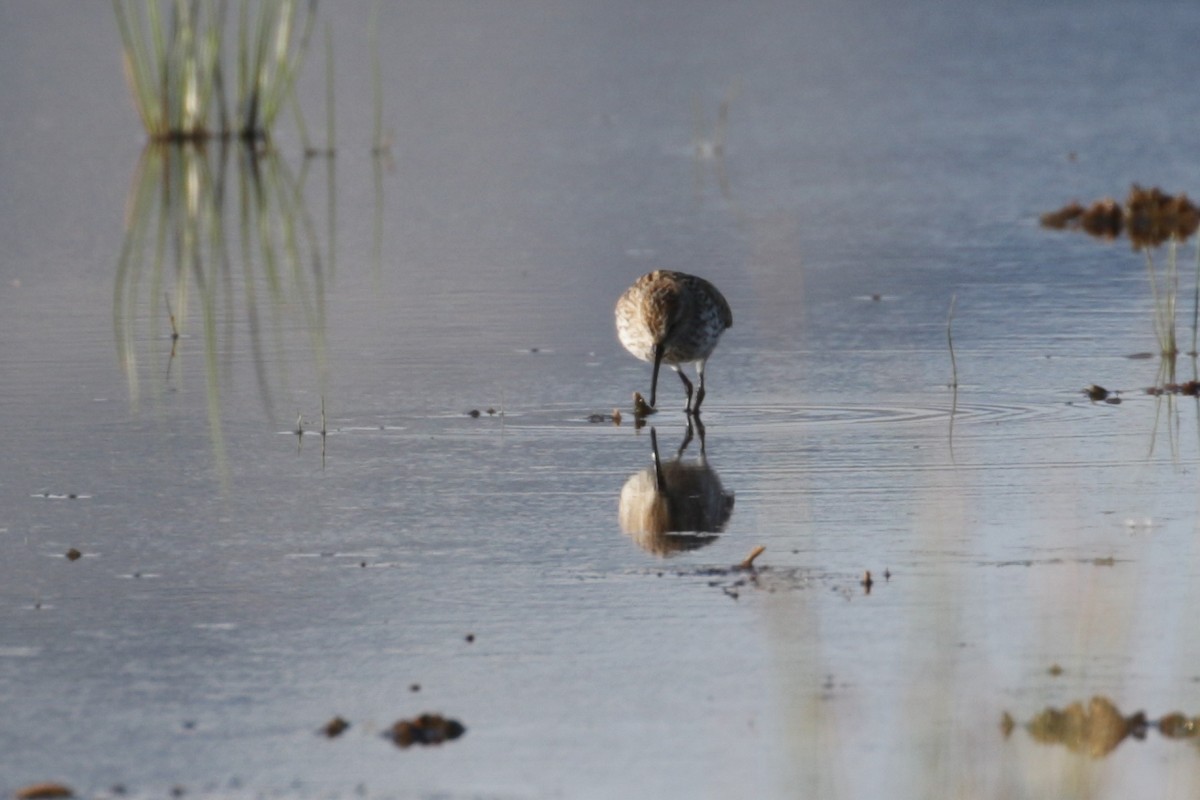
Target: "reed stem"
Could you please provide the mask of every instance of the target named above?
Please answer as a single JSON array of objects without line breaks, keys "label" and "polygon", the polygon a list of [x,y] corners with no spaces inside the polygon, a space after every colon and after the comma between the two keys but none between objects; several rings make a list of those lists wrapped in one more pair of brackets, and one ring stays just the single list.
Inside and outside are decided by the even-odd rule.
[{"label": "reed stem", "polygon": [[952,369],[952,381],[949,387],[954,388],[958,387],[958,380],[952,333],[952,324],[956,299],[956,295],[952,295],[949,307],[946,330]]}]

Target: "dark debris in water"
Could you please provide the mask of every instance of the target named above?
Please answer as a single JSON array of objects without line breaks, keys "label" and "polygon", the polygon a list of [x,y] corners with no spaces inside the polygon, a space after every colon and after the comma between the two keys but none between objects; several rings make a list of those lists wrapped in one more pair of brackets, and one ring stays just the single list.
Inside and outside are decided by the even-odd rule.
[{"label": "dark debris in water", "polygon": [[797,590],[809,586],[808,574],[799,569],[763,567],[746,570],[734,565],[733,567],[705,567],[689,570],[677,570],[672,573],[679,577],[696,577],[707,578],[706,585],[717,590],[734,600],[739,599],[741,591],[750,589],[769,592]]},{"label": "dark debris in water", "polygon": [[320,733],[329,738],[336,738],[346,731],[350,727],[350,723],[340,716],[335,716],[320,729]]},{"label": "dark debris in water", "polygon": [[407,748],[413,745],[438,745],[461,737],[467,731],[461,722],[437,714],[425,713],[414,719],[397,721],[385,735],[399,747]]},{"label": "dark debris in water", "polygon": [[610,414],[596,413],[590,414],[587,419],[589,423],[596,424],[606,423],[610,422],[614,425],[620,426],[622,419],[622,413],[619,408],[614,408]]},{"label": "dark debris in water", "polygon": [[1072,202],[1055,211],[1040,215],[1041,226],[1054,229],[1081,230],[1095,237],[1110,240],[1126,235],[1134,249],[1144,249],[1158,246],[1170,240],[1183,241],[1191,237],[1200,227],[1200,209],[1190,201],[1186,194],[1171,195],[1156,187],[1146,189],[1134,183],[1123,206],[1110,197],[1098,200],[1085,207],[1077,202]]},{"label": "dark debris in water", "polygon": [[1055,211],[1042,214],[1039,220],[1043,226],[1054,229],[1079,229],[1099,238],[1114,239],[1121,234],[1124,224],[1124,210],[1113,198],[1103,198],[1086,207],[1074,201]]},{"label": "dark debris in water", "polygon": [[48,800],[52,798],[70,798],[75,797],[74,791],[64,784],[53,782],[42,782],[28,785],[17,790],[13,796],[18,800]]},{"label": "dark debris in water", "polygon": [[1183,383],[1167,383],[1160,386],[1149,387],[1145,389],[1145,393],[1153,396],[1174,395],[1196,397],[1200,396],[1200,381],[1191,380]]},{"label": "dark debris in water", "polygon": [[[870,594],[872,586],[877,585],[868,570],[854,581],[859,588],[855,590],[848,575],[822,575],[811,569],[795,567],[757,566],[753,562],[765,551],[765,547],[758,546],[740,563],[725,567],[703,567],[675,570],[670,573],[679,577],[706,578],[706,586],[721,590],[723,594],[735,600],[739,599],[741,592],[752,590],[773,593],[783,591],[794,591],[812,588],[817,585],[832,584],[832,588],[848,599],[855,594]],[[884,570],[888,580],[893,575],[889,570]],[[657,569],[654,574],[661,578],[664,573]]]},{"label": "dark debris in water", "polygon": [[[1097,384],[1092,384],[1083,388],[1082,392],[1093,403],[1103,403],[1111,405],[1118,405],[1122,403],[1121,390],[1109,390]],[[1187,394],[1195,397],[1200,391],[1200,383],[1191,381],[1184,384],[1166,384],[1162,386],[1145,388],[1145,393],[1150,395],[1173,394]]]},{"label": "dark debris in water", "polygon": [[648,404],[640,392],[634,392],[633,397],[633,409],[635,417],[641,418],[657,412],[656,409]]},{"label": "dark debris in water", "polygon": [[1151,247],[1159,245],[1171,239],[1186,240],[1200,228],[1200,210],[1183,194],[1172,196],[1155,187],[1144,189],[1135,184],[1131,189],[1126,208],[1126,225],[1128,237],[1135,248]]},{"label": "dark debris in water", "polygon": [[1042,559],[1021,559],[997,561],[978,562],[978,566],[1010,567],[1030,567],[1039,566],[1073,564],[1112,567],[1119,563],[1115,557],[1109,556],[1107,557],[1090,557],[1067,559],[1057,557]]},{"label": "dark debris in water", "polygon": [[77,560],[82,557],[82,552],[75,548],[70,548],[65,554],[65,556],[68,560],[73,561]]}]

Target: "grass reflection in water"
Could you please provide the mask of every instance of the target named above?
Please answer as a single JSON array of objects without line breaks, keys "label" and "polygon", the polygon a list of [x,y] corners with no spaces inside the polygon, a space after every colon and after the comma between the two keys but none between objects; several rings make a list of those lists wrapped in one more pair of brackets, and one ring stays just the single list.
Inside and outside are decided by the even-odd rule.
[{"label": "grass reflection in water", "polygon": [[[203,342],[207,411],[212,448],[218,469],[225,476],[226,458],[220,411],[223,391],[232,381],[236,331],[245,329],[263,410],[269,420],[276,420],[276,391],[288,386],[290,331],[300,328],[308,334],[305,351],[323,397],[326,385],[325,294],[328,279],[320,239],[305,204],[302,181],[296,180],[282,158],[272,149],[261,150],[241,143],[221,142],[210,148],[202,144],[149,143],[138,162],[126,211],[126,231],[114,282],[113,322],[119,362],[127,380],[132,408],[139,409],[145,387],[156,402],[164,393],[177,390],[189,339],[195,334]],[[152,369],[141,364],[146,352]]]}]

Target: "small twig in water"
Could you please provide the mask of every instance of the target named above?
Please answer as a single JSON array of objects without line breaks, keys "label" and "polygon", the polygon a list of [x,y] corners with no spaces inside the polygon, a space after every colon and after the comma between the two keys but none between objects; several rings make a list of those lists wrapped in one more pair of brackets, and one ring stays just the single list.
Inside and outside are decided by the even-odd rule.
[{"label": "small twig in water", "polygon": [[752,549],[745,559],[737,566],[737,569],[742,570],[750,570],[754,568],[753,563],[757,557],[761,555],[766,550],[765,546],[759,545]]},{"label": "small twig in water", "polygon": [[168,317],[172,332],[172,340],[176,342],[180,337],[176,322],[175,316],[172,309],[168,293],[164,292],[164,297],[168,313]]},{"label": "small twig in water", "polygon": [[167,376],[168,380],[180,337],[175,318],[172,310],[168,293],[164,292],[164,298],[166,303],[170,325],[172,330],[172,347],[168,359]]}]

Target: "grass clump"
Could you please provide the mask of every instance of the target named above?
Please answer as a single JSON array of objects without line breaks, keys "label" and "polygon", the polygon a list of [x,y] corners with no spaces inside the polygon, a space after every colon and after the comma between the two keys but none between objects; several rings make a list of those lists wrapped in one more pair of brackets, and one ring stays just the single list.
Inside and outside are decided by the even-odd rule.
[{"label": "grass clump", "polygon": [[112,0],[122,42],[125,72],[143,126],[152,139],[166,141],[196,141],[218,136],[251,140],[267,138],[303,61],[315,18],[316,0],[301,4],[301,0],[242,0],[238,14],[234,94],[231,100],[226,86],[225,41],[229,25],[226,0]]}]

